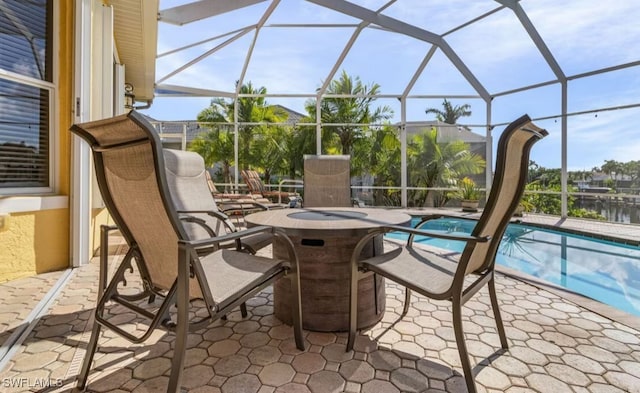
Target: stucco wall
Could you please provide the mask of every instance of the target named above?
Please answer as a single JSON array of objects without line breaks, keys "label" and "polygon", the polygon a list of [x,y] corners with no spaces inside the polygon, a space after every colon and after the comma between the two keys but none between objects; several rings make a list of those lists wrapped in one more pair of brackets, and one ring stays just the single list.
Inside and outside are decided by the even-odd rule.
[{"label": "stucco wall", "polygon": [[92,218],[91,223],[92,235],[90,241],[90,247],[92,251],[96,254],[99,250],[100,245],[101,225],[114,225],[114,223],[107,211],[108,210],[104,209],[92,209]]},{"label": "stucco wall", "polygon": [[[70,260],[69,219],[70,215],[68,207],[26,212],[4,212],[4,226],[0,227],[0,282],[6,281],[39,273],[67,268]],[[56,1],[58,26],[57,53],[54,53],[54,61],[57,67],[57,88],[56,113],[51,113],[58,121],[55,131],[58,137],[57,148],[51,152],[57,157],[57,174],[56,195],[68,196],[70,188],[70,134],[68,130],[73,121],[73,51],[73,0],[68,0]]]},{"label": "stucco wall", "polygon": [[69,262],[69,217],[67,209],[56,209],[37,212],[15,213],[5,218],[5,225],[0,235],[0,242],[3,246],[3,250],[0,254],[0,281],[6,281],[39,273],[63,269],[67,267]]}]

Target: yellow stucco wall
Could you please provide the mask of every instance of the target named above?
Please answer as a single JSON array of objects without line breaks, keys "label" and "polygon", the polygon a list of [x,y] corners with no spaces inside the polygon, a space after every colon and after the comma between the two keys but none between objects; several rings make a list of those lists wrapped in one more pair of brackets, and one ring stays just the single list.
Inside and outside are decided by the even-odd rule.
[{"label": "yellow stucco wall", "polygon": [[63,269],[68,266],[69,254],[69,222],[67,209],[57,209],[31,213],[15,213],[6,218],[5,229],[0,234],[0,243],[7,246],[0,256],[0,276],[6,281],[39,273]]},{"label": "yellow stucco wall", "polygon": [[107,210],[103,208],[104,209],[92,209],[92,216],[91,225],[92,235],[90,241],[90,248],[96,253],[99,249],[100,245],[101,225],[114,225],[113,219],[112,219]]},{"label": "yellow stucco wall", "polygon": [[[45,272],[68,268],[70,259],[70,214],[68,208],[28,212],[9,212],[4,218],[4,225],[0,230],[0,282]],[[56,129],[58,136],[58,150],[53,152],[58,157],[57,190],[56,195],[70,195],[70,134],[68,130],[73,121],[72,105],[73,99],[73,0],[63,0],[54,2],[58,8],[58,26],[59,36],[57,41],[58,49],[53,58],[58,70],[58,92],[56,106],[58,123]]]}]

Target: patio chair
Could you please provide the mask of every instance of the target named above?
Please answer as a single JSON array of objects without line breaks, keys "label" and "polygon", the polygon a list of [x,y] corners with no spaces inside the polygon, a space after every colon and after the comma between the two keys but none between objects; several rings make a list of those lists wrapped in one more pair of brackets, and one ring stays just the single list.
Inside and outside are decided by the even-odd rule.
[{"label": "patio chair", "polygon": [[[176,392],[180,389],[186,352],[188,333],[205,327],[213,321],[221,317],[281,277],[290,278],[292,290],[292,313],[296,346],[304,350],[302,331],[296,254],[290,239],[277,228],[262,226],[206,239],[190,240],[187,230],[177,211],[167,183],[164,155],[158,135],[142,115],[132,111],[126,115],[72,126],[71,131],[86,140],[92,148],[98,185],[106,206],[129,246],[129,250],[116,270],[105,291],[99,294],[91,336],[78,380],[78,388],[84,389],[102,328],[107,328],[135,344],[145,341],[156,328],[162,327],[175,332],[175,346],[167,392]],[[287,250],[287,260],[260,257],[235,249],[222,248],[221,245],[232,241],[239,242],[249,236],[268,232],[282,242]],[[142,289],[135,295],[126,286],[136,266],[142,281]],[[138,331],[144,324],[122,325],[127,318],[119,318],[120,313],[134,314],[145,321],[144,332]],[[206,314],[190,312],[192,302],[201,302]],[[162,299],[161,304],[146,304],[150,299]],[[169,312],[172,305],[176,306],[176,315]],[[212,252],[202,253],[198,251],[212,248]]]},{"label": "patio chair", "polygon": [[217,201],[222,201],[244,199],[253,199],[251,194],[244,194],[233,192],[229,193],[227,192],[223,192],[219,191],[213,181],[209,172],[205,170],[205,175],[207,184],[212,195]]},{"label": "patio chair", "polygon": [[249,193],[241,193],[236,189],[232,189],[230,193],[225,191],[223,192],[218,190],[209,172],[206,170],[205,174],[210,191],[216,201],[216,202],[224,204],[229,203],[234,203],[238,201],[254,203],[258,203],[268,207],[272,204],[270,200],[266,198],[261,197],[257,195],[253,195]]},{"label": "patio chair", "polygon": [[292,192],[269,190],[262,181],[258,173],[254,170],[242,170],[241,175],[249,190],[250,194],[266,198],[275,203],[281,203],[283,202],[289,205],[296,205],[301,199],[300,195],[296,192]]},{"label": "patio chair", "polygon": [[304,155],[304,207],[352,207],[351,193],[350,155]]},{"label": "patio chair", "polygon": [[[502,348],[506,350],[508,345],[496,297],[494,273],[495,255],[505,229],[523,193],[526,182],[530,150],[534,143],[546,136],[547,132],[533,124],[528,116],[524,115],[507,126],[499,140],[494,178],[486,205],[472,233],[468,236],[421,230],[421,226],[428,220],[436,217],[426,217],[414,228],[394,226],[384,227],[364,237],[354,249],[351,260],[350,328],[347,345],[347,352],[353,348],[356,332],[357,279],[360,272],[374,272],[406,287],[403,315],[409,310],[411,290],[433,299],[451,301],[455,337],[466,383],[469,392],[477,392],[463,332],[462,307],[482,286],[487,285]],[[390,231],[397,231],[409,234],[406,244],[368,259],[359,260],[360,253],[371,238]],[[415,235],[465,241],[466,245],[462,253],[456,257],[436,255],[412,244]]]},{"label": "patio chair", "polygon": [[[198,153],[169,149],[164,150],[165,169],[170,193],[176,209],[182,220],[189,239],[194,240],[214,237],[238,231],[226,213],[239,213],[245,215],[252,212],[268,210],[268,207],[251,199],[238,200],[217,204],[209,190],[207,183],[207,173],[203,159]],[[269,233],[258,233],[241,239],[240,244],[242,249],[252,254],[272,243],[273,236]],[[220,245],[225,248],[233,248],[237,246],[235,242],[228,242]]]}]

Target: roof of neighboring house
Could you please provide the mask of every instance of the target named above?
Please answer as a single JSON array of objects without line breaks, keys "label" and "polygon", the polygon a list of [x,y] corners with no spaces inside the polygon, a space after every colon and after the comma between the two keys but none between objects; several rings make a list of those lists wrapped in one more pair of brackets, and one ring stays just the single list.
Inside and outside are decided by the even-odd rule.
[{"label": "roof of neighboring house", "polygon": [[598,173],[594,173],[590,175],[590,179],[586,180],[589,181],[605,181],[611,179],[612,181],[615,177],[615,179],[620,181],[621,180],[623,181],[632,180],[632,177],[630,175],[622,174],[616,174],[616,175],[599,172]]},{"label": "roof of neighboring house", "polygon": [[[142,114],[154,127],[158,133],[166,136],[168,134],[178,134],[182,135],[186,128],[186,141],[191,142],[199,134],[207,130],[201,127],[196,120],[186,120],[164,121],[158,120],[144,114]],[[177,137],[175,141],[178,141]]]},{"label": "roof of neighboring house", "polygon": [[288,124],[294,125],[300,122],[303,118],[308,117],[305,115],[278,104],[272,106],[279,108],[283,110],[289,114],[289,115],[286,122]]},{"label": "roof of neighboring house", "polygon": [[416,135],[426,129],[428,130],[435,127],[437,131],[437,138],[439,142],[449,142],[455,140],[461,140],[467,143],[482,143],[486,142],[486,137],[470,131],[467,127],[453,124],[448,124],[437,120],[435,121],[423,121],[407,122],[405,127],[408,136]]}]

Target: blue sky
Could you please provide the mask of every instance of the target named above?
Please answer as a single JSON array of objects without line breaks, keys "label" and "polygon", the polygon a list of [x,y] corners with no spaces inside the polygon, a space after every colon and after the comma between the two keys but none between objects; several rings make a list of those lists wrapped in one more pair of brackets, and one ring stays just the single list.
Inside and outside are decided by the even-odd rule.
[{"label": "blue sky", "polygon": [[[444,39],[489,93],[498,96],[492,102],[492,124],[506,123],[526,112],[535,119],[561,114],[560,85],[554,84],[511,95],[498,94],[554,79],[554,74],[511,10],[505,8],[459,30],[450,31],[455,27],[497,8],[499,4],[492,0],[452,0],[446,1],[398,0],[383,11],[384,15],[436,34],[445,34]],[[258,35],[244,78],[255,86],[265,86],[271,94],[313,94],[330,75],[332,68],[352,36],[359,20],[302,0],[281,0]],[[596,0],[520,0],[521,4],[565,75],[571,76],[640,60],[640,8],[637,0],[606,2]],[[252,6],[181,26],[160,23],[156,80],[166,84],[230,92],[242,74],[247,53],[253,45],[255,29],[226,43],[233,35],[227,34],[258,22],[272,2],[268,0]],[[361,32],[338,68],[368,84],[374,82],[380,85],[382,94],[401,95],[431,48],[429,43],[389,31],[368,27]],[[568,120],[568,170],[591,169],[609,159],[624,161],[640,159],[639,108],[571,116]],[[640,66],[570,81],[568,87],[568,113],[640,104]],[[441,107],[442,98],[423,98],[417,96],[477,96],[476,92],[442,51],[437,50],[409,92],[407,103],[407,121],[424,121],[434,119],[424,113],[425,108]],[[211,99],[158,97],[145,113],[159,120],[193,120]],[[532,159],[547,167],[559,167],[561,160],[561,131],[559,118],[536,121],[551,134],[533,150]],[[471,126],[474,132],[484,134],[484,128],[473,126],[487,123],[487,108],[483,100],[466,97],[449,99],[455,104],[471,104],[473,115],[460,121]],[[268,97],[268,103],[283,105],[303,113],[306,98]],[[400,121],[400,106],[397,98],[383,98],[376,102],[394,108],[394,122]],[[388,2],[381,0],[353,0],[353,4],[376,10]],[[334,24],[334,27],[283,27],[282,24]],[[189,2],[160,0],[160,10]],[[199,45],[164,56],[169,51],[205,40]],[[190,62],[194,64],[165,80],[165,76]],[[503,126],[498,126],[493,133],[496,141]],[[214,53],[198,61],[193,61],[209,51]]]}]

